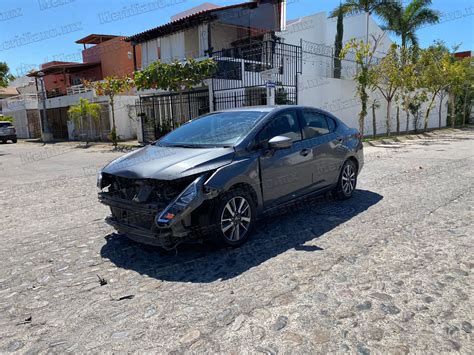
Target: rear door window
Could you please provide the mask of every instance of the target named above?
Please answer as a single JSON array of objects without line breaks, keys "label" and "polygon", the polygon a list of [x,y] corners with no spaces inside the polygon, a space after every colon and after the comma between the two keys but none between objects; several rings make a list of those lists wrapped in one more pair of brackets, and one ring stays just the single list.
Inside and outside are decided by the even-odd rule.
[{"label": "rear door window", "polygon": [[316,111],[310,110],[303,110],[302,113],[303,135],[304,139],[309,139],[321,136],[329,133],[330,131],[327,120],[326,121],[326,116]]},{"label": "rear door window", "polygon": [[335,120],[331,118],[326,116],[326,118],[328,125],[329,130],[331,133],[335,131],[337,126]]}]

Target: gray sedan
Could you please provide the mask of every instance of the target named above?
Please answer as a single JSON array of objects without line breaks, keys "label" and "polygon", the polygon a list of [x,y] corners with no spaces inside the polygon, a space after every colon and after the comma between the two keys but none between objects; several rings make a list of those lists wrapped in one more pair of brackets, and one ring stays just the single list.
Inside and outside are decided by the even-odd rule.
[{"label": "gray sedan", "polygon": [[310,196],[332,192],[337,199],[348,199],[356,189],[357,177],[363,166],[363,147],[360,132],[347,126],[331,114],[315,108],[298,106],[265,107],[250,107],[211,113],[191,121],[168,134],[153,144],[132,152],[108,164],[98,175],[99,200],[110,207],[112,213],[105,221],[115,227],[118,233],[139,242],[171,248],[180,243],[194,239],[210,238],[222,245],[239,246],[248,239],[258,217],[270,212],[290,207],[295,202]]}]

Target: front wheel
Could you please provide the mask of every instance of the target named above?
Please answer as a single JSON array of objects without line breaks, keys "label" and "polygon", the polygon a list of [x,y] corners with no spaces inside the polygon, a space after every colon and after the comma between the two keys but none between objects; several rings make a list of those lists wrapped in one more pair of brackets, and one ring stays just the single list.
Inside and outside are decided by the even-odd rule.
[{"label": "front wheel", "polygon": [[338,183],[334,192],[337,199],[342,200],[347,199],[351,197],[356,187],[357,181],[357,168],[355,164],[352,160],[347,160],[342,167]]},{"label": "front wheel", "polygon": [[16,139],[12,139],[12,143],[17,143],[17,139],[15,138]]},{"label": "front wheel", "polygon": [[213,215],[213,225],[217,228],[214,228],[213,238],[220,246],[227,246],[236,247],[241,245],[247,241],[250,235],[256,216],[256,211],[253,199],[247,192],[239,190],[231,190],[220,198],[216,209]]}]

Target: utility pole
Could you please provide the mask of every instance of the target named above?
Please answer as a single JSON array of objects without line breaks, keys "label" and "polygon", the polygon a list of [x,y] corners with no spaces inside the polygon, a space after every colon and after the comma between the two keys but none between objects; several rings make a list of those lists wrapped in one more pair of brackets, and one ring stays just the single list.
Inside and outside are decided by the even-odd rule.
[{"label": "utility pole", "polygon": [[44,78],[45,74],[41,71],[37,73],[37,75],[40,79],[41,85],[41,91],[42,109],[42,113],[40,123],[41,121],[41,137],[43,142],[52,142],[53,140],[53,136],[49,129],[49,126],[47,118],[46,101],[46,94],[44,84]]}]

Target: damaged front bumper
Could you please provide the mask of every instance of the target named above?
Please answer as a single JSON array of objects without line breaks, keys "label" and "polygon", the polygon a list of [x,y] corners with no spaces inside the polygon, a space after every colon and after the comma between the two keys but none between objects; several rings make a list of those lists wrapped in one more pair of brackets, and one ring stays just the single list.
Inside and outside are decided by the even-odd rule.
[{"label": "damaged front bumper", "polygon": [[[115,228],[118,232],[137,242],[168,248],[203,234],[202,227],[192,225],[192,213],[205,201],[213,198],[218,194],[213,191],[206,191],[204,185],[207,175],[201,175],[195,179],[180,193],[167,204],[160,202],[154,201],[150,191],[143,192],[145,187],[137,188],[134,198],[124,198],[123,194],[115,190],[99,192],[99,201],[105,205],[109,206],[112,212],[111,216],[106,217],[105,222]],[[99,185],[103,184],[101,179]]]}]

